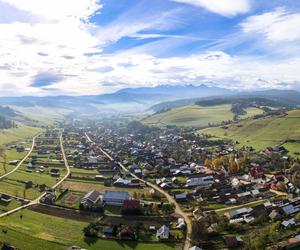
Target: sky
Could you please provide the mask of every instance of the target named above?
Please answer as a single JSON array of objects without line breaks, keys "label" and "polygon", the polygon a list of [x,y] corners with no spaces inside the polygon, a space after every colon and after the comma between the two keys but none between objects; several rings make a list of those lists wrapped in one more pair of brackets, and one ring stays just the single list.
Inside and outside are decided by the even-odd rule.
[{"label": "sky", "polygon": [[283,89],[300,89],[300,1],[292,0],[111,0],[0,0],[0,96],[47,95],[94,95],[113,92],[123,88],[146,86],[168,85],[203,84],[234,89],[247,90],[276,88]]}]

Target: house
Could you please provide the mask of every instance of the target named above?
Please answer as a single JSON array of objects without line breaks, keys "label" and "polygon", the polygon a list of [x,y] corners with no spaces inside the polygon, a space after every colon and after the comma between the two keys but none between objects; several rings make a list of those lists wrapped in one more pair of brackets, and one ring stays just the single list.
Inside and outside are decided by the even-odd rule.
[{"label": "house", "polygon": [[138,200],[125,200],[123,204],[122,209],[140,209],[140,201]]},{"label": "house", "polygon": [[50,175],[53,177],[59,177],[60,175],[60,170],[58,169],[51,169],[50,171]]},{"label": "house", "polygon": [[185,226],[185,222],[183,218],[178,218],[178,222],[176,228],[181,229],[183,229]]},{"label": "house", "polygon": [[201,248],[196,246],[192,246],[194,247],[189,248],[189,250],[204,250]]},{"label": "house", "polygon": [[135,238],[135,232],[131,226],[124,226],[119,232],[119,237],[122,239],[129,239],[134,240]]},{"label": "house", "polygon": [[296,225],[296,223],[294,219],[292,218],[293,219],[285,220],[280,224],[285,228],[288,228]]},{"label": "house", "polygon": [[178,201],[186,201],[187,199],[187,193],[181,193],[179,194],[175,194],[174,196],[177,202]]},{"label": "house", "polygon": [[231,237],[226,237],[225,240],[225,244],[230,248],[236,247],[240,244],[242,240],[235,236],[229,236]]},{"label": "house", "polygon": [[113,235],[114,233],[114,228],[113,227],[105,226],[103,227],[103,231],[102,231],[104,235]]},{"label": "house", "polygon": [[169,237],[170,231],[168,227],[164,225],[162,227],[157,230],[156,235],[157,238],[162,240],[164,239],[168,239]]},{"label": "house", "polygon": [[86,207],[92,207],[96,205],[98,202],[99,204],[101,200],[101,196],[99,192],[95,190],[91,191],[84,196],[81,202],[82,205]]},{"label": "house", "polygon": [[206,176],[204,177],[197,177],[191,178],[186,181],[186,185],[185,185],[186,187],[203,186],[208,186],[212,184],[214,179],[213,180],[213,176]]},{"label": "house", "polygon": [[105,191],[103,199],[103,202],[108,205],[111,205],[122,206],[125,200],[129,200],[130,198],[130,196],[128,192],[124,192],[110,191]]},{"label": "house", "polygon": [[118,178],[113,184],[113,185],[118,186],[128,186],[130,183],[130,181],[122,178]]},{"label": "house", "polygon": [[11,196],[4,194],[2,194],[1,197],[1,201],[6,202],[4,203],[8,203],[11,202],[12,198]]},{"label": "house", "polygon": [[293,204],[289,204],[280,208],[282,209],[282,210],[285,215],[291,215],[296,213],[300,211],[300,208],[296,207],[295,208]]},{"label": "house", "polygon": [[243,215],[248,214],[254,209],[251,208],[241,208],[239,209],[230,211],[230,212],[225,215],[230,219],[233,219],[239,217]]},{"label": "house", "polygon": [[49,191],[42,197],[41,202],[47,204],[49,204],[50,205],[54,203],[56,199],[55,191]]}]

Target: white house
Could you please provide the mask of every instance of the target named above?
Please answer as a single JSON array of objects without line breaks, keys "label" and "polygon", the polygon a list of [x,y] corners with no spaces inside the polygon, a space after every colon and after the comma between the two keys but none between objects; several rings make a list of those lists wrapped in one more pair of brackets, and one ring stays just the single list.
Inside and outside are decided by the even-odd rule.
[{"label": "white house", "polygon": [[169,237],[170,230],[169,229],[167,226],[163,225],[162,227],[157,230],[156,237],[159,239],[168,239]]}]

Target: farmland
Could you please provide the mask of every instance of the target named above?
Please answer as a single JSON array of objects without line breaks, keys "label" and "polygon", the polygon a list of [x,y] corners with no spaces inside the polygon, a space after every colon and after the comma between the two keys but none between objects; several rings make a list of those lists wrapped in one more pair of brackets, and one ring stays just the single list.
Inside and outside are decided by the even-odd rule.
[{"label": "farmland", "polygon": [[[3,183],[0,186],[0,192],[15,196],[24,198],[29,199],[33,199],[40,195],[44,191],[45,187],[50,187],[54,185],[59,179],[59,177],[52,177],[50,174],[50,169],[53,165],[52,160],[55,154],[51,154],[51,152],[49,152],[55,148],[46,144],[48,139],[40,135],[37,139],[36,143],[35,148],[27,160],[14,172],[10,174],[0,181]],[[61,176],[65,175],[66,171],[63,164],[61,163],[59,164],[55,164],[54,167],[60,169],[60,174]],[[50,149],[46,154],[39,155],[40,151],[46,147]],[[52,143],[59,143],[58,138],[50,139]],[[40,165],[41,162],[44,166]]]},{"label": "farmland", "polygon": [[[42,214],[28,210],[24,210],[24,211],[16,213],[8,217],[0,218],[1,238],[2,241],[13,242],[16,247],[26,250],[30,250],[34,247],[36,249],[55,250],[64,249],[69,246],[78,245],[83,248],[90,249],[106,249],[117,250],[121,248],[125,250],[133,248],[137,250],[159,249],[163,250],[176,249],[180,249],[179,246],[171,243],[166,244],[162,243],[146,243],[119,241],[114,241],[99,239],[91,239],[85,238],[82,232],[83,228],[87,226],[88,223],[65,219],[48,215]],[[3,229],[7,230],[7,233],[3,233]]]},{"label": "farmland", "polygon": [[258,119],[252,119],[241,122],[237,124],[233,124],[226,129],[221,127],[204,129],[199,131],[199,133],[209,134],[213,135],[218,138],[226,138],[234,140],[239,142],[241,146],[244,145],[251,146],[258,150],[260,150],[268,146],[275,146],[285,144],[286,142],[290,142],[287,145],[290,150],[299,149],[299,144],[296,142],[300,140],[300,110],[294,110],[289,112],[285,115],[270,117]]},{"label": "farmland", "polygon": [[[223,121],[233,120],[234,115],[231,111],[231,105],[218,105],[214,106],[202,107],[198,105],[193,105],[176,108],[172,109],[168,111],[153,115],[141,121],[145,124],[150,125],[157,125],[162,126],[167,125],[186,126],[203,127],[209,124],[219,124]],[[240,118],[244,118],[242,119],[262,113],[262,110],[255,108],[247,108],[246,111],[247,113]]]}]

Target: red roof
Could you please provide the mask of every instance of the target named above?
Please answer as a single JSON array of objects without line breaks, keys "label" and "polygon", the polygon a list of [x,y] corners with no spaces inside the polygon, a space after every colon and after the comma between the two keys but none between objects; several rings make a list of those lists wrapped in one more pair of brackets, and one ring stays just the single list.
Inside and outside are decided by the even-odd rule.
[{"label": "red roof", "polygon": [[260,167],[253,167],[250,169],[250,173],[252,177],[256,177],[262,174],[263,174],[263,169]]},{"label": "red roof", "polygon": [[136,209],[140,208],[140,201],[138,200],[125,200],[123,204],[123,208],[126,209]]}]

